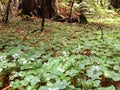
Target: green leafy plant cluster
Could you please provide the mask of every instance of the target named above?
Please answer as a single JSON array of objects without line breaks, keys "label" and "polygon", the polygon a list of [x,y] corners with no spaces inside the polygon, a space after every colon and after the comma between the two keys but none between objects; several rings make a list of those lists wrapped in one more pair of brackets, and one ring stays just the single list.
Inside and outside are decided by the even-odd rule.
[{"label": "green leafy plant cluster", "polygon": [[[36,32],[35,34],[29,35],[28,36],[28,32],[24,31],[25,28],[30,28],[30,26],[23,26],[22,29],[23,31],[19,33],[22,37],[18,36],[18,33],[12,33],[17,27],[17,26],[12,30],[6,31],[8,35],[5,34],[6,37],[1,37],[0,41],[5,43],[1,45],[1,49],[6,43],[5,49],[0,51],[0,87],[3,87],[5,76],[8,75],[10,84],[10,90],[20,89],[21,90],[115,90],[115,88],[119,88],[120,87],[116,87],[112,84],[113,80],[115,82],[120,81],[120,39],[120,34],[119,29],[115,28],[111,30],[110,28],[104,28],[104,39],[101,39],[101,32],[94,27],[95,26],[91,27],[93,29],[91,29],[87,26],[83,27],[64,25],[60,26],[60,25],[61,24],[57,23],[46,24],[46,31],[41,36]],[[103,81],[104,78],[109,81],[107,87],[103,87],[104,82]],[[33,27],[31,24],[31,28],[34,28],[34,24]],[[20,23],[19,27],[22,24]],[[47,30],[48,28],[51,30]],[[9,35],[14,35],[12,36]],[[2,38],[7,38],[5,39]]]}]

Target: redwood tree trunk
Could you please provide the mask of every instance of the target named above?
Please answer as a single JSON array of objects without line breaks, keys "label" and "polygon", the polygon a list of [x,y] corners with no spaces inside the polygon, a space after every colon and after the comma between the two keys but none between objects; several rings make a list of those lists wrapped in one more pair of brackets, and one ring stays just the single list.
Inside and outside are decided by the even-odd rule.
[{"label": "redwood tree trunk", "polygon": [[44,10],[45,18],[52,18],[56,13],[55,9],[57,8],[55,7],[56,5],[55,6],[56,2],[55,4],[56,0],[45,0],[44,3],[45,1],[44,6]]},{"label": "redwood tree trunk", "polygon": [[111,0],[111,4],[114,8],[118,9],[116,8],[120,8],[120,0]]},{"label": "redwood tree trunk", "polygon": [[57,12],[56,8],[57,9],[56,5],[57,7],[56,2],[58,0],[44,0],[44,5],[43,7],[42,4],[42,0],[22,0],[22,3],[20,4],[18,9],[22,9],[22,13],[21,14],[25,15],[23,14],[31,16],[33,15],[38,17],[42,17],[43,10],[41,9],[44,7],[44,14],[45,18],[52,18]]}]

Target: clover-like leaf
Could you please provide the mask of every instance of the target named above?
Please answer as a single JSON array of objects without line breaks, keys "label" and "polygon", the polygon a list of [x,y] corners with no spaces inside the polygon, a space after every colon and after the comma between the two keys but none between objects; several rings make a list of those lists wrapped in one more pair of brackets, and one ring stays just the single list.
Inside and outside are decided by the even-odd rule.
[{"label": "clover-like leaf", "polygon": [[120,79],[120,74],[117,73],[113,71],[104,71],[104,73],[105,77],[113,79],[115,81],[119,81]]},{"label": "clover-like leaf", "polygon": [[102,73],[101,68],[97,65],[93,66],[91,68],[87,70],[87,75],[92,78],[95,79],[99,79],[99,76],[103,74]]},{"label": "clover-like leaf", "polygon": [[39,78],[35,76],[36,77],[33,77],[31,81],[30,80],[31,85],[35,85],[40,82],[40,79]]},{"label": "clover-like leaf", "polygon": [[97,80],[93,81],[93,86],[96,87],[100,86],[100,80]]},{"label": "clover-like leaf", "polygon": [[67,82],[66,81],[62,81],[58,80],[55,84],[54,86],[59,88],[60,89],[65,89],[67,85]]},{"label": "clover-like leaf", "polygon": [[22,86],[27,86],[29,83],[30,82],[26,80],[23,80],[21,81],[20,82]]},{"label": "clover-like leaf", "polygon": [[114,86],[110,86],[108,87],[103,87],[97,89],[99,90],[115,90],[115,87]]},{"label": "clover-like leaf", "polygon": [[42,86],[38,89],[41,90],[47,90],[49,89],[45,86]]}]

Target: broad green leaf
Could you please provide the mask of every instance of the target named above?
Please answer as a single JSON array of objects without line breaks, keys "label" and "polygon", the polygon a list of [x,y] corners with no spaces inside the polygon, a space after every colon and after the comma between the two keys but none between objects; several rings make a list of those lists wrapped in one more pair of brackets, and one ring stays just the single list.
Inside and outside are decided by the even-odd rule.
[{"label": "broad green leaf", "polygon": [[54,86],[60,89],[65,89],[67,85],[67,82],[65,81],[60,81],[58,80],[55,84]]},{"label": "broad green leaf", "polygon": [[100,80],[97,80],[93,81],[93,86],[96,87],[100,86]]},{"label": "broad green leaf", "polygon": [[35,86],[33,85],[29,85],[23,90],[36,90]]},{"label": "broad green leaf", "polygon": [[35,85],[40,82],[40,79],[39,78],[35,76],[35,78],[34,76],[30,82],[31,85]]},{"label": "broad green leaf", "polygon": [[78,71],[74,69],[69,69],[71,70],[67,70],[65,74],[71,76],[75,76],[78,72]]},{"label": "broad green leaf", "polygon": [[93,83],[93,79],[89,79],[91,80],[87,80],[85,83],[89,86],[91,86]]},{"label": "broad green leaf", "polygon": [[99,76],[103,74],[102,73],[101,69],[98,65],[94,65],[96,66],[93,66],[89,69],[87,71],[87,75],[92,78],[95,79],[99,79],[101,77]]},{"label": "broad green leaf", "polygon": [[27,86],[29,83],[30,82],[26,80],[23,80],[21,81],[20,82],[22,86]]},{"label": "broad green leaf", "polygon": [[115,70],[119,71],[120,74],[120,66],[118,65],[116,65],[112,68]]},{"label": "broad green leaf", "polygon": [[45,86],[42,86],[38,89],[41,90],[47,90],[49,89]]},{"label": "broad green leaf", "polygon": [[59,88],[57,87],[51,87],[53,88],[48,88],[48,90],[59,90]]},{"label": "broad green leaf", "polygon": [[120,79],[120,74],[117,73],[113,71],[104,71],[104,73],[105,77],[113,79],[115,81],[119,81]]},{"label": "broad green leaf", "polygon": [[33,75],[29,75],[25,77],[25,81],[26,80],[30,82],[34,77]]},{"label": "broad green leaf", "polygon": [[11,81],[10,86],[14,87],[12,88],[17,88],[21,86],[20,80],[14,80],[16,81]]},{"label": "broad green leaf", "polygon": [[97,89],[99,90],[115,90],[115,87],[114,86],[110,86],[108,87],[103,87]]}]

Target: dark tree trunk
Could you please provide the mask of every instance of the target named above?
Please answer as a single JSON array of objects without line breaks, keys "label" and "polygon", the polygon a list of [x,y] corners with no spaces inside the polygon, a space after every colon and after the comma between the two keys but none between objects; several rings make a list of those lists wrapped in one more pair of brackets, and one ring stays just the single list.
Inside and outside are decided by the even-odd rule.
[{"label": "dark tree trunk", "polygon": [[82,24],[87,24],[88,22],[86,17],[82,12],[79,16],[80,22]]},{"label": "dark tree trunk", "polygon": [[34,12],[34,8],[36,7],[35,2],[35,0],[21,0],[23,1],[19,4],[18,8],[19,10],[22,9],[21,13],[19,14],[24,15],[32,16],[32,15]]},{"label": "dark tree trunk", "polygon": [[[33,15],[38,17],[42,17],[43,10],[41,9],[43,8],[42,5],[42,0],[22,0],[22,2],[19,6],[18,9],[22,9],[22,10],[21,14],[26,15],[32,16]],[[45,18],[51,18],[57,13],[56,8],[56,0],[44,0],[44,12]]]},{"label": "dark tree trunk", "polygon": [[114,8],[118,9],[116,8],[120,8],[120,0],[111,0],[111,4]]},{"label": "dark tree trunk", "polygon": [[82,1],[83,0],[80,0],[80,4]]},{"label": "dark tree trunk", "polygon": [[55,9],[54,5],[55,7],[55,0],[44,0],[44,8],[45,18],[51,18],[56,14]]}]

